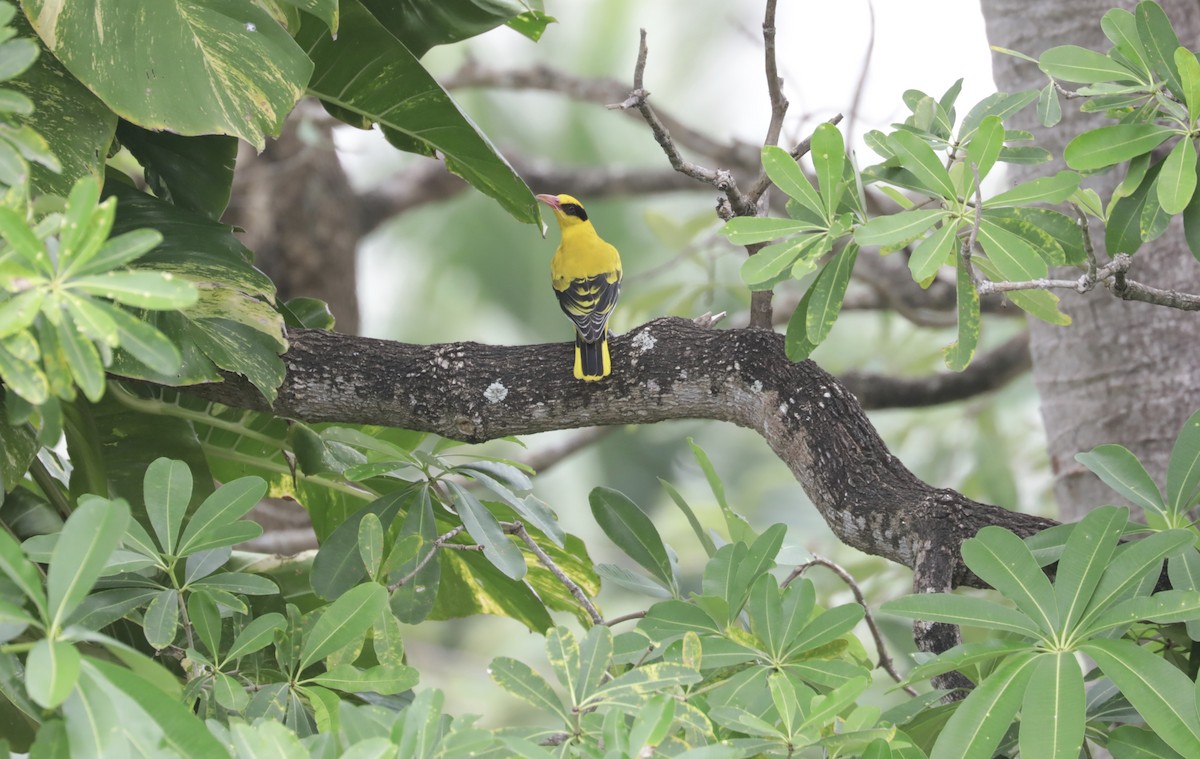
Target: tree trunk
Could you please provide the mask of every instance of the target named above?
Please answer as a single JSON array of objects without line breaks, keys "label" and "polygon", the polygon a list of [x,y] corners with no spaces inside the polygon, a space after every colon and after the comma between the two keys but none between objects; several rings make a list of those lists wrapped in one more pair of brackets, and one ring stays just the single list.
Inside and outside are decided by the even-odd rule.
[{"label": "tree trunk", "polygon": [[[1076,520],[1096,506],[1119,499],[1076,461],[1073,456],[1103,443],[1120,443],[1133,451],[1146,465],[1153,479],[1163,483],[1171,447],[1184,420],[1200,405],[1200,353],[1196,345],[1196,314],[1117,299],[1101,288],[1084,295],[1063,294],[1063,310],[1074,320],[1070,327],[1052,326],[1031,318],[1031,352],[1061,519]],[[1134,3],[1099,0],[1048,3],[1037,0],[981,0],[990,44],[1037,56],[1052,46],[1073,44],[1105,52],[1112,46],[1101,32],[1100,17],[1113,6],[1134,7]],[[1178,217],[1164,236],[1144,246],[1135,256],[1131,277],[1157,287],[1200,293],[1200,267],[1187,249]],[[1041,145],[1060,158],[1069,139],[1085,130],[1113,122],[1100,114],[1079,114],[1077,101],[1063,100],[1063,122],[1051,129],[1040,128],[1034,109],[1029,107],[1005,126],[1034,131]],[[1033,63],[997,53],[992,60],[997,88],[1009,92],[1045,86],[1047,79]],[[1161,0],[1183,44],[1191,46],[1200,32],[1200,6],[1192,0]],[[1125,171],[1119,169],[1085,181],[1107,201]],[[1053,166],[1010,166],[1008,175],[1014,183],[1047,174]],[[1104,261],[1102,229],[1092,227],[1098,256]]]}]

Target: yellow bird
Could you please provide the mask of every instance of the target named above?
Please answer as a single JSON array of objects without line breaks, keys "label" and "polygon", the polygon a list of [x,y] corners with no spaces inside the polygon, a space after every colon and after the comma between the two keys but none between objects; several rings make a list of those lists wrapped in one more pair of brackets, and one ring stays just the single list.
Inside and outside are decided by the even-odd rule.
[{"label": "yellow bird", "polygon": [[550,207],[559,224],[562,239],[551,261],[552,284],[562,309],[576,327],[574,377],[586,381],[597,381],[610,374],[611,366],[607,336],[607,323],[619,297],[622,272],[618,250],[598,235],[581,203],[569,194],[552,195],[542,194],[535,197]]}]

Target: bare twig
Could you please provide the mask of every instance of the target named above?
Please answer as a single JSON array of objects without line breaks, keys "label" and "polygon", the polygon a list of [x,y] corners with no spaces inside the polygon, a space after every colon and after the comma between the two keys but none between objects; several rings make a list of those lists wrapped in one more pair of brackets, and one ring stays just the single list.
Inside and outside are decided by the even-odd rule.
[{"label": "bare twig", "polygon": [[[437,537],[432,544],[432,548],[410,572],[388,586],[388,593],[392,592],[411,581],[437,554],[438,550],[448,547],[447,542],[465,530],[464,526],[460,525]],[[482,546],[473,545],[469,546],[463,544],[462,550],[481,550]]]},{"label": "bare twig", "polygon": [[525,459],[524,463],[535,471],[540,474],[577,452],[603,439],[619,428],[615,427],[595,427],[580,431],[564,442],[534,452]]},{"label": "bare twig", "polygon": [[606,621],[604,624],[609,627],[625,622],[643,618],[646,616],[646,611],[637,611],[631,613],[619,616]]},{"label": "bare twig", "polygon": [[531,537],[521,521],[503,525],[505,531],[518,537],[536,555],[539,560],[569,591],[584,608],[588,613],[594,624],[601,625],[605,624],[604,619],[595,606],[578,585],[557,566],[553,560]]},{"label": "bare twig", "polygon": [[[885,643],[860,587],[856,581],[843,567],[828,559],[815,555],[813,559],[798,566],[791,572],[782,584],[784,588],[798,577],[802,576],[812,566],[821,566],[827,568],[840,578],[850,589],[856,601],[864,610],[864,619],[874,639],[879,659],[878,666],[882,668],[898,683],[905,682],[897,671],[891,658],[886,649]],[[902,685],[903,689],[912,696],[918,695],[917,691],[910,686]]]},{"label": "bare twig", "polygon": [[971,166],[974,182],[975,207],[974,219],[968,239],[964,245],[961,254],[964,266],[971,280],[975,285],[980,294],[984,294],[980,287],[980,279],[975,270],[971,259],[975,246],[982,217],[983,204],[981,190],[981,178],[976,164],[972,161]]},{"label": "bare twig", "polygon": [[764,45],[764,58],[766,79],[771,105],[771,118],[763,145],[777,145],[789,103],[782,91],[782,80],[778,72],[776,56],[776,28],[775,24],[777,0],[766,0],[762,30]]}]

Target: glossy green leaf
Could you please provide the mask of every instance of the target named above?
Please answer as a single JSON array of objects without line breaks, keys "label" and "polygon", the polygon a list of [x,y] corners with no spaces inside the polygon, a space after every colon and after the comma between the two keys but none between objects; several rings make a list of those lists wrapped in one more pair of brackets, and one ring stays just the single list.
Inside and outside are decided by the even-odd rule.
[{"label": "glossy green leaf", "polygon": [[108,298],[133,307],[149,309],[175,309],[186,308],[196,302],[198,294],[192,283],[165,272],[143,271],[117,271],[102,274],[77,277],[69,281],[68,287],[96,296]]},{"label": "glossy green leaf", "polygon": [[299,660],[300,671],[304,669],[365,635],[387,603],[387,591],[382,585],[366,583],[348,591],[325,609],[305,637]]},{"label": "glossy green leaf", "polygon": [[1078,189],[1080,178],[1075,172],[1063,171],[1051,177],[1045,177],[1028,181],[985,200],[984,208],[994,208],[1018,206],[1041,202],[1050,203],[1059,203],[1066,200]]},{"label": "glossy green leaf", "polygon": [[187,601],[188,616],[191,624],[201,642],[207,647],[209,653],[215,658],[219,657],[221,649],[222,627],[221,615],[216,604],[212,599],[210,595],[202,591],[195,591],[189,594]]},{"label": "glossy green leaf", "polygon": [[[332,600],[356,585],[365,577],[365,569],[357,552],[358,533],[360,521],[368,513],[373,513],[379,517],[381,523],[390,525],[402,507],[406,507],[410,515],[415,507],[410,500],[420,494],[412,489],[394,491],[372,502],[347,518],[330,533],[322,543],[314,560],[311,581],[314,589],[323,599]],[[399,578],[390,578],[390,583]]]},{"label": "glossy green leaf", "polygon": [[421,57],[434,46],[455,42],[480,34],[501,25],[530,10],[542,11],[542,2],[519,2],[515,0],[490,0],[486,2],[471,0],[442,0],[438,2],[423,0],[363,0],[364,6],[398,39],[416,56]]},{"label": "glossy green leaf", "polygon": [[1101,27],[1105,35],[1115,46],[1111,55],[1117,60],[1123,59],[1139,72],[1139,77],[1144,79],[1150,76],[1150,70],[1145,49],[1138,35],[1137,22],[1133,13],[1123,8],[1114,8],[1105,13],[1101,20]]},{"label": "glossy green leaf", "polygon": [[1021,711],[1020,742],[1021,755],[1027,759],[1077,759],[1083,742],[1085,725],[1085,695],[1083,675],[1072,652],[1055,652],[1038,657],[1035,661],[1032,675],[1025,690]]},{"label": "glossy green leaf", "polygon": [[817,346],[809,340],[807,330],[807,318],[808,308],[812,298],[812,288],[809,288],[802,297],[788,323],[785,338],[785,352],[790,361],[800,361],[808,358]]},{"label": "glossy green leaf", "polygon": [[237,140],[228,136],[210,135],[186,137],[172,132],[147,130],[122,120],[116,130],[117,139],[138,161],[144,169],[147,184],[157,196],[180,207],[203,214],[213,219],[219,219],[229,201],[237,150]]},{"label": "glossy green leaf", "polygon": [[764,217],[745,216],[731,218],[719,231],[732,243],[738,245],[744,245],[765,242],[803,232],[816,231],[825,228],[809,222],[787,219]]},{"label": "glossy green leaf", "polygon": [[1002,227],[989,221],[985,217],[979,227],[977,239],[992,263],[1005,280],[1017,282],[1046,278],[1049,271],[1046,263],[1024,239]]},{"label": "glossy green leaf", "polygon": [[916,594],[894,599],[883,604],[881,608],[885,612],[909,618],[1006,631],[1035,638],[1041,635],[1038,625],[1024,612],[981,598],[948,594]]},{"label": "glossy green leaf", "polygon": [[1149,727],[1171,747],[1185,756],[1200,754],[1200,720],[1197,716],[1194,684],[1179,670],[1162,658],[1128,640],[1090,640],[1079,648],[1094,660],[1100,668],[1117,686],[1146,722]]},{"label": "glossy green leaf", "polygon": [[815,234],[799,236],[762,248],[756,253],[747,257],[740,270],[742,280],[753,290],[762,289],[773,285],[779,277],[799,260],[806,260],[818,255],[822,243],[828,240],[828,236]]},{"label": "glossy green leaf", "polygon": [[361,670],[349,664],[340,664],[325,673],[312,678],[312,681],[325,687],[349,693],[369,692],[384,695],[393,695],[415,687],[419,679],[418,670],[406,665],[389,666],[380,665]]},{"label": "glossy green leaf", "polygon": [[143,493],[144,502],[149,519],[164,553],[170,554],[174,551],[183,521],[192,493],[192,474],[185,462],[160,457],[154,461],[146,471]]},{"label": "glossy green leaf", "polygon": [[772,182],[786,194],[814,213],[823,216],[824,208],[820,197],[800,166],[787,150],[776,146],[765,146],[762,150],[762,161],[764,169]]},{"label": "glossy green leaf", "polygon": [[997,116],[1003,121],[1036,100],[1038,96],[1038,90],[1029,90],[1013,93],[997,92],[988,96],[972,107],[962,121],[959,131],[959,141],[964,141],[970,138],[979,127],[985,118],[992,115]]},{"label": "glossy green leaf", "polygon": [[198,550],[203,540],[218,530],[240,519],[266,494],[267,486],[261,478],[251,476],[242,478],[225,484],[205,499],[188,520],[179,541],[177,555],[185,556],[194,550]]},{"label": "glossy green leaf", "polygon": [[1182,513],[1191,507],[1200,495],[1200,411],[1197,411],[1184,423],[1173,447],[1167,470],[1167,500],[1170,510],[1175,513]]},{"label": "glossy green leaf", "polygon": [[1081,617],[1114,553],[1118,540],[1123,533],[1127,522],[1128,511],[1112,506],[1104,506],[1090,512],[1072,531],[1058,565],[1055,582],[1057,606],[1060,612],[1060,631],[1070,631]]},{"label": "glossy green leaf", "polygon": [[494,681],[505,690],[541,711],[556,717],[566,724],[570,724],[570,719],[563,706],[561,700],[544,678],[522,662],[506,657],[498,657],[491,662],[489,673]]},{"label": "glossy green leaf", "polygon": [[1182,100],[1185,95],[1174,58],[1175,51],[1180,47],[1178,38],[1165,12],[1156,2],[1146,0],[1139,3],[1135,9],[1136,29],[1146,54],[1146,60],[1159,80],[1165,82],[1170,91],[1178,98]]},{"label": "glossy green leaf", "polygon": [[515,219],[536,224],[539,218],[536,199],[518,175],[405,46],[391,34],[356,0],[341,0],[341,22],[335,42],[326,28],[315,25],[303,25],[297,38],[316,66],[308,91],[325,102],[379,124],[394,143],[429,154],[435,150],[443,156],[448,169],[466,179],[472,186],[499,202]]},{"label": "glossy green leaf", "polygon": [[[1096,618],[1088,627],[1088,636],[1095,637],[1100,633],[1114,628],[1128,626],[1140,621],[1148,620],[1161,624],[1192,622],[1200,617],[1200,582],[1198,577],[1189,577],[1186,591],[1184,582],[1177,582],[1178,574],[1172,573],[1172,584],[1176,589],[1160,592],[1151,597],[1136,596],[1117,604]],[[1171,565],[1183,564],[1178,559],[1191,556],[1195,565],[1196,551],[1171,559]],[[1199,565],[1191,569],[1200,569]]]},{"label": "glossy green leaf", "polygon": [[654,524],[637,505],[626,496],[618,491],[602,487],[595,487],[589,494],[589,501],[594,518],[610,540],[666,587],[673,590],[677,587],[671,563],[664,545]]},{"label": "glossy green leaf", "polygon": [[806,330],[809,340],[815,344],[821,343],[828,335],[840,312],[842,304],[859,250],[856,244],[850,243],[828,263],[810,288],[811,296],[806,317]]},{"label": "glossy green leaf", "polygon": [[1178,47],[1174,53],[1174,62],[1180,75],[1181,85],[1188,110],[1189,123],[1194,126],[1200,116],[1200,63],[1193,52],[1183,47]]},{"label": "glossy green leaf", "polygon": [[967,696],[950,717],[930,753],[930,759],[989,759],[1007,731],[1021,705],[1024,693],[1035,668],[1036,657],[1032,654],[1019,654],[1009,658]]},{"label": "glossy green leaf", "polygon": [[921,209],[901,212],[885,216],[875,217],[854,231],[854,240],[860,245],[868,246],[872,245],[890,248],[898,247],[914,240],[939,221],[948,216],[949,212],[942,209]]},{"label": "glossy green leaf", "polygon": [[403,622],[415,624],[425,619],[433,608],[441,578],[440,561],[429,558],[430,553],[436,551],[437,528],[428,491],[423,489],[417,497],[409,501],[401,529],[386,563],[389,585],[406,578],[406,582],[391,593],[390,610]]},{"label": "glossy green leaf", "polygon": [[1151,197],[1157,202],[1155,185],[1164,163],[1160,161],[1148,167],[1141,184],[1126,197],[1122,197],[1110,208],[1105,229],[1105,245],[1110,254],[1136,252],[1142,244],[1143,240],[1141,224],[1143,213]]},{"label": "glossy green leaf", "polygon": [[48,619],[52,628],[58,630],[91,589],[113,551],[120,545],[130,514],[128,505],[122,500],[111,501],[97,498],[79,504],[66,523],[55,546],[47,574],[47,601]]},{"label": "glossy green leaf", "polygon": [[954,222],[946,222],[918,244],[914,249],[908,263],[914,281],[920,283],[929,281],[949,259],[954,253],[957,240],[958,223]]},{"label": "glossy green leaf", "polygon": [[982,529],[975,536],[963,542],[961,550],[964,563],[983,580],[1001,592],[1046,633],[1054,631],[1060,616],[1053,588],[1025,543],[1012,532],[1000,527],[990,526]]},{"label": "glossy green leaf", "polygon": [[[278,133],[285,117],[302,95],[313,66],[289,35],[262,7],[233,0],[213,0],[202,3],[185,0],[162,2],[155,14],[144,14],[136,2],[103,2],[96,0],[64,6],[43,0],[25,0],[28,15],[41,38],[64,66],[122,117],[145,128],[185,134],[226,134],[238,136],[262,149],[265,135]],[[139,56],[131,61],[122,51],[139,50]]]},{"label": "glossy green leaf", "polygon": [[1163,559],[1177,554],[1194,543],[1194,536],[1183,530],[1169,530],[1155,533],[1141,540],[1121,545],[1105,568],[1104,573],[1092,594],[1079,625],[1083,627],[1088,627],[1096,617],[1115,604],[1133,595],[1148,579],[1159,575]]},{"label": "glossy green leaf", "polygon": [[384,545],[384,531],[378,516],[369,513],[364,515],[359,524],[358,543],[358,550],[365,567],[367,574],[372,580],[376,579],[380,569]]},{"label": "glossy green leaf", "polygon": [[66,322],[60,322],[56,328],[59,345],[68,364],[71,375],[78,387],[90,401],[97,402],[103,396],[106,384],[104,369],[100,356],[92,342]]},{"label": "glossy green leaf", "polygon": [[1154,124],[1117,124],[1090,130],[1074,138],[1065,148],[1064,159],[1072,169],[1083,171],[1103,168],[1148,153],[1177,131]]},{"label": "glossy green leaf", "polygon": [[151,600],[144,615],[143,627],[146,640],[153,647],[158,650],[164,649],[173,643],[178,629],[179,621],[179,593],[175,588],[162,591]]},{"label": "glossy green leaf", "polygon": [[929,145],[916,135],[908,132],[899,131],[888,136],[888,143],[895,152],[903,168],[916,178],[926,193],[936,197],[953,198],[958,196],[949,174]]},{"label": "glossy green leaf", "polygon": [[[183,361],[180,351],[167,336],[146,322],[138,319],[122,309],[101,301],[97,303],[116,325],[119,345],[121,349],[127,352],[152,371],[162,374],[170,374],[179,370]],[[133,376],[125,369],[111,368],[111,372],[125,376]],[[136,377],[148,379],[153,377]]]},{"label": "glossy green leaf", "polygon": [[484,556],[510,579],[518,580],[524,577],[527,571],[527,566],[522,552],[504,532],[498,520],[485,505],[480,502],[471,492],[451,483],[449,488],[457,511],[471,537],[484,547]]},{"label": "glossy green leaf", "polygon": [[238,633],[222,661],[235,661],[244,656],[248,655],[264,648],[272,642],[275,631],[283,629],[286,625],[286,619],[279,613],[269,613],[257,617],[252,620]]},{"label": "glossy green leaf", "polygon": [[1055,127],[1062,119],[1062,107],[1055,84],[1051,82],[1044,87],[1039,93],[1037,110],[1039,121],[1043,127]]},{"label": "glossy green leaf", "polygon": [[979,343],[979,292],[971,278],[971,274],[961,256],[955,256],[955,290],[958,295],[958,337],[944,349],[943,355],[947,368],[953,371],[962,371],[969,365]]},{"label": "glossy green leaf", "polygon": [[1005,133],[1001,119],[997,116],[989,115],[982,120],[978,129],[967,145],[967,165],[974,167],[972,171],[967,172],[972,178],[971,188],[974,186],[973,177],[976,172],[982,180],[986,178],[996,162],[1004,145]]},{"label": "glossy green leaf", "polygon": [[843,137],[837,127],[828,123],[822,123],[814,130],[810,143],[811,147],[810,155],[816,171],[822,204],[826,219],[833,220],[845,189],[844,178],[846,157]]},{"label": "glossy green leaf", "polygon": [[708,532],[704,530],[694,511],[674,486],[664,479],[659,478],[660,483],[676,505],[684,514],[698,540],[705,550],[707,556],[711,559],[717,550],[714,541]]},{"label": "glossy green leaf", "polygon": [[696,683],[703,678],[697,670],[676,664],[663,662],[642,665],[627,671],[600,686],[597,691],[584,701],[581,707],[588,708],[609,703],[621,703],[630,696],[638,696],[677,685],[681,686]]},{"label": "glossy green leaf", "polygon": [[[1181,213],[1190,202],[1195,192],[1197,183],[1197,152],[1192,140],[1185,137],[1175,144],[1165,160],[1156,184],[1158,201],[1165,213],[1171,215]],[[1149,235],[1143,235],[1149,240]]]},{"label": "glossy green leaf", "polygon": [[1161,514],[1165,508],[1159,489],[1138,459],[1127,449],[1119,445],[1109,444],[1096,447],[1091,451],[1077,454],[1075,458],[1108,485],[1134,504],[1144,509]]},{"label": "glossy green leaf", "polygon": [[637,627],[653,640],[662,641],[691,632],[699,634],[721,634],[723,628],[699,606],[674,599],[653,604]]},{"label": "glossy green leaf", "polygon": [[80,673],[81,657],[78,651],[72,644],[62,641],[42,638],[34,644],[27,657],[25,668],[25,686],[30,698],[44,708],[53,709],[60,705],[75,688]]},{"label": "glossy green leaf", "polygon": [[1089,84],[1118,81],[1123,82],[1136,81],[1135,75],[1126,68],[1109,57],[1092,50],[1072,45],[1049,48],[1040,56],[1039,65],[1042,71],[1052,77],[1070,82]]},{"label": "glossy green leaf", "polygon": [[1151,730],[1131,725],[1122,725],[1108,734],[1106,747],[1115,759],[1185,759]]}]

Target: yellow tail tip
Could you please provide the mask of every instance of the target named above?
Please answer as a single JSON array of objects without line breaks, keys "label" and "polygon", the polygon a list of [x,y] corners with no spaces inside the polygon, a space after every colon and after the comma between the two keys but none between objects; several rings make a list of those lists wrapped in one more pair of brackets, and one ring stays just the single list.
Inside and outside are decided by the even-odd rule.
[{"label": "yellow tail tip", "polygon": [[611,373],[611,363],[608,348],[607,339],[602,344],[602,374],[588,374],[584,371],[580,348],[576,346],[575,350],[574,373],[574,377],[580,380],[589,382],[600,381]]}]

